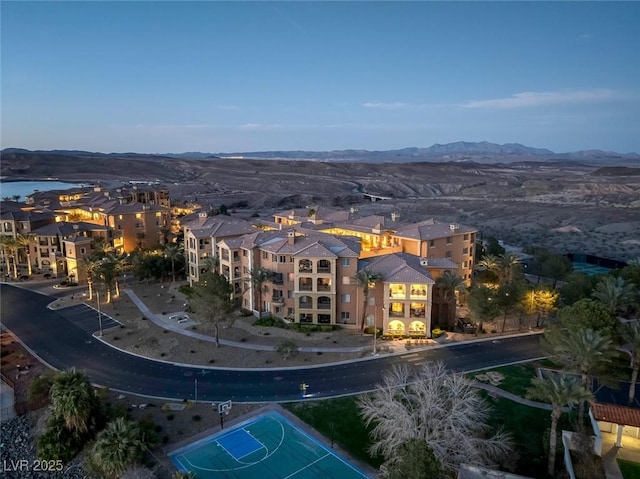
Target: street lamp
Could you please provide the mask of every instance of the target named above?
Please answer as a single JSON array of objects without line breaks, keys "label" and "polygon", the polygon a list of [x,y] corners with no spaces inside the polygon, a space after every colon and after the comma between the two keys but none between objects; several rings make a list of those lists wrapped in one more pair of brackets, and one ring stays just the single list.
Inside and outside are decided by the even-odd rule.
[{"label": "street lamp", "polygon": [[96,289],[97,309],[98,313],[99,329],[99,337],[103,337],[102,319],[101,315],[101,311],[99,291]]}]

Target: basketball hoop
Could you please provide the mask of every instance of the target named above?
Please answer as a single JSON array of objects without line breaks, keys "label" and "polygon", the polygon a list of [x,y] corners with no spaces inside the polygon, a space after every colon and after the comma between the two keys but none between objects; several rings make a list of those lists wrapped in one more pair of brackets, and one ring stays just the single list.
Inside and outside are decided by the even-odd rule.
[{"label": "basketball hoop", "polygon": [[223,414],[228,415],[232,407],[232,402],[233,401],[229,400],[228,401],[222,402],[218,404],[218,412],[221,416]]}]

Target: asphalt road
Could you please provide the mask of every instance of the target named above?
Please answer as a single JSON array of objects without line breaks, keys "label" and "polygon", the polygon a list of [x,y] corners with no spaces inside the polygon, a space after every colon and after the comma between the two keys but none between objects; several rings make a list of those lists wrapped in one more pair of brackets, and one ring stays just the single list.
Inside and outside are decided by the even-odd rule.
[{"label": "asphalt road", "polygon": [[[383,356],[336,365],[300,368],[250,370],[181,366],[150,360],[121,352],[97,340],[63,312],[47,310],[46,306],[54,298],[2,283],[0,288],[2,324],[19,338],[21,342],[48,364],[57,369],[75,368],[86,372],[93,383],[112,389],[146,396],[173,399],[188,399],[215,402],[228,400],[251,403],[296,401],[304,399],[334,397],[373,390],[384,372],[396,364],[406,364],[414,368],[428,361],[443,361],[449,369],[456,371],[472,371],[504,364],[535,359],[542,356],[539,335],[528,335],[512,338],[467,343],[391,356]],[[301,384],[307,384],[306,396],[302,397]]]}]

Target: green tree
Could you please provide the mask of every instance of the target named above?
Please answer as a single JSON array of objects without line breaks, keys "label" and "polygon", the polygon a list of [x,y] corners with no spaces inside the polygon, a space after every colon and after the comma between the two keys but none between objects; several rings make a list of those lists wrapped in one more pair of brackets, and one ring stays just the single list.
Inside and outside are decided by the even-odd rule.
[{"label": "green tree", "polygon": [[66,427],[71,431],[76,431],[81,433],[85,433],[94,425],[96,416],[98,409],[98,402],[93,388],[87,376],[73,369],[71,369],[56,376],[51,387],[50,394],[53,414],[64,419]]},{"label": "green tree", "polygon": [[550,476],[554,477],[557,445],[557,426],[564,407],[582,404],[593,396],[574,378],[566,375],[555,375],[548,373],[533,379],[531,388],[527,391],[527,396],[531,399],[549,402],[552,406],[551,417],[551,427],[549,439],[549,447],[548,472]]},{"label": "green tree", "polygon": [[164,256],[171,261],[171,265],[172,281],[174,284],[176,280],[175,269],[175,262],[184,257],[184,252],[180,246],[176,244],[168,244],[164,249]]},{"label": "green tree", "polygon": [[506,250],[501,246],[496,238],[491,236],[486,239],[486,245],[485,249],[486,255],[498,256],[504,254]]},{"label": "green tree", "polygon": [[517,305],[520,304],[525,293],[524,286],[519,283],[514,283],[508,282],[499,287],[494,296],[496,303],[503,313],[503,320],[501,329],[501,333],[505,331],[508,313]]},{"label": "green tree", "polygon": [[522,268],[522,260],[515,254],[506,252],[498,257],[499,276],[502,284],[508,284],[512,283],[517,279],[521,280],[523,275]]},{"label": "green tree", "polygon": [[634,399],[637,380],[640,367],[640,323],[638,319],[627,323],[622,323],[620,326],[620,335],[625,342],[625,345],[631,358],[631,373],[628,398],[628,405],[632,406]]},{"label": "green tree", "polygon": [[490,282],[500,282],[500,278],[499,274],[500,270],[500,265],[498,256],[491,254],[487,254],[475,265],[480,269],[489,273],[485,273],[485,278]]},{"label": "green tree", "polygon": [[559,290],[561,301],[563,305],[568,306],[572,305],[582,299],[590,298],[593,291],[594,286],[592,278],[588,275],[584,273],[575,271],[568,274],[565,279],[564,284]]},{"label": "green tree", "polygon": [[24,234],[19,234],[14,238],[14,243],[17,249],[17,254],[19,257],[19,251],[24,249],[27,263],[28,274],[30,277],[32,273],[31,254],[30,247],[31,243],[35,241],[35,236],[32,234],[22,235]]},{"label": "green tree", "polygon": [[249,271],[249,276],[248,281],[251,287],[252,292],[256,295],[257,301],[257,311],[260,318],[263,310],[262,297],[265,283],[274,277],[274,273],[267,268],[259,267],[260,268],[253,269]]},{"label": "green tree", "polygon": [[612,315],[623,312],[632,304],[634,296],[634,286],[628,283],[621,277],[616,277],[607,275],[601,278],[601,280],[597,283],[593,292],[592,297],[601,302]]},{"label": "green tree", "polygon": [[360,329],[362,331],[364,330],[365,320],[366,320],[368,300],[371,287],[383,279],[381,274],[365,268],[360,270],[355,274],[354,279],[357,285],[363,289],[363,308]]},{"label": "green tree", "polygon": [[216,347],[220,347],[219,338],[219,327],[220,323],[226,321],[233,308],[231,297],[232,292],[232,288],[228,281],[223,275],[208,272],[201,275],[200,280],[193,286],[191,295],[189,298],[189,304],[192,311],[206,321],[211,322],[214,326],[214,330]]},{"label": "green tree", "polygon": [[[460,292],[466,289],[464,281],[462,277],[447,271],[440,277],[436,281],[436,286],[439,291],[439,295],[442,300],[448,304],[448,313],[447,324],[449,328],[453,327],[455,319],[456,292]],[[439,322],[443,323],[443,309],[441,304]]]},{"label": "green tree", "polygon": [[131,465],[141,460],[149,445],[147,439],[138,422],[120,417],[108,423],[103,431],[99,433],[90,453],[90,463],[93,469],[97,470],[104,478],[117,478]]},{"label": "green tree", "polygon": [[382,474],[383,479],[443,479],[446,477],[443,472],[440,463],[425,441],[417,438],[405,440],[398,448],[396,456],[385,465],[386,472]]},{"label": "green tree", "polygon": [[[552,330],[545,332],[543,339],[543,349],[554,363],[559,364],[564,370],[581,375],[581,385],[589,392],[593,392],[593,380],[597,377],[601,382],[606,381],[610,378],[610,367],[614,359],[618,354],[610,337],[602,332],[591,329],[581,329]],[[580,419],[584,416],[584,404],[580,406]]]},{"label": "green tree", "polygon": [[560,309],[557,316],[557,324],[560,328],[569,329],[583,329],[588,328],[600,331],[613,338],[617,328],[617,320],[607,309],[604,305],[599,302],[592,299],[583,299],[571,305]]},{"label": "green tree", "polygon": [[12,236],[4,235],[0,235],[0,247],[2,250],[3,258],[5,266],[5,272],[8,277],[11,269],[11,254],[15,241]]},{"label": "green tree", "polygon": [[492,289],[485,286],[479,286],[471,289],[469,296],[469,308],[473,318],[476,323],[476,335],[482,332],[483,326],[485,322],[491,321],[497,317],[500,313],[499,304],[495,301],[495,297],[496,292]]},{"label": "green tree", "polygon": [[100,264],[100,260],[94,255],[89,256],[85,257],[79,262],[79,268],[85,272],[87,278],[88,290],[89,294],[88,299],[90,302],[93,298],[94,287],[95,277],[97,272]]},{"label": "green tree", "polygon": [[558,281],[564,279],[572,271],[573,267],[570,259],[565,256],[554,254],[550,254],[541,261],[540,268],[540,273],[543,277],[552,279],[553,283],[552,287],[555,289]]}]

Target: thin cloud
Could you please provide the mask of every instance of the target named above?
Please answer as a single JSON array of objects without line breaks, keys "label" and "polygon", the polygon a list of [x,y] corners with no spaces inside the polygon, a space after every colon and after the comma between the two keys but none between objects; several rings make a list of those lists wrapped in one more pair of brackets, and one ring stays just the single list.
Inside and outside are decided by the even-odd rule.
[{"label": "thin cloud", "polygon": [[390,109],[404,109],[412,107],[410,104],[402,102],[392,102],[388,103],[382,102],[367,102],[362,105],[367,108]]},{"label": "thin cloud", "polygon": [[509,97],[483,100],[476,100],[467,102],[460,105],[465,108],[480,109],[510,109],[574,103],[589,103],[613,99],[617,96],[612,90],[604,89],[598,89],[596,90],[580,90],[560,92],[527,92],[517,93]]}]

